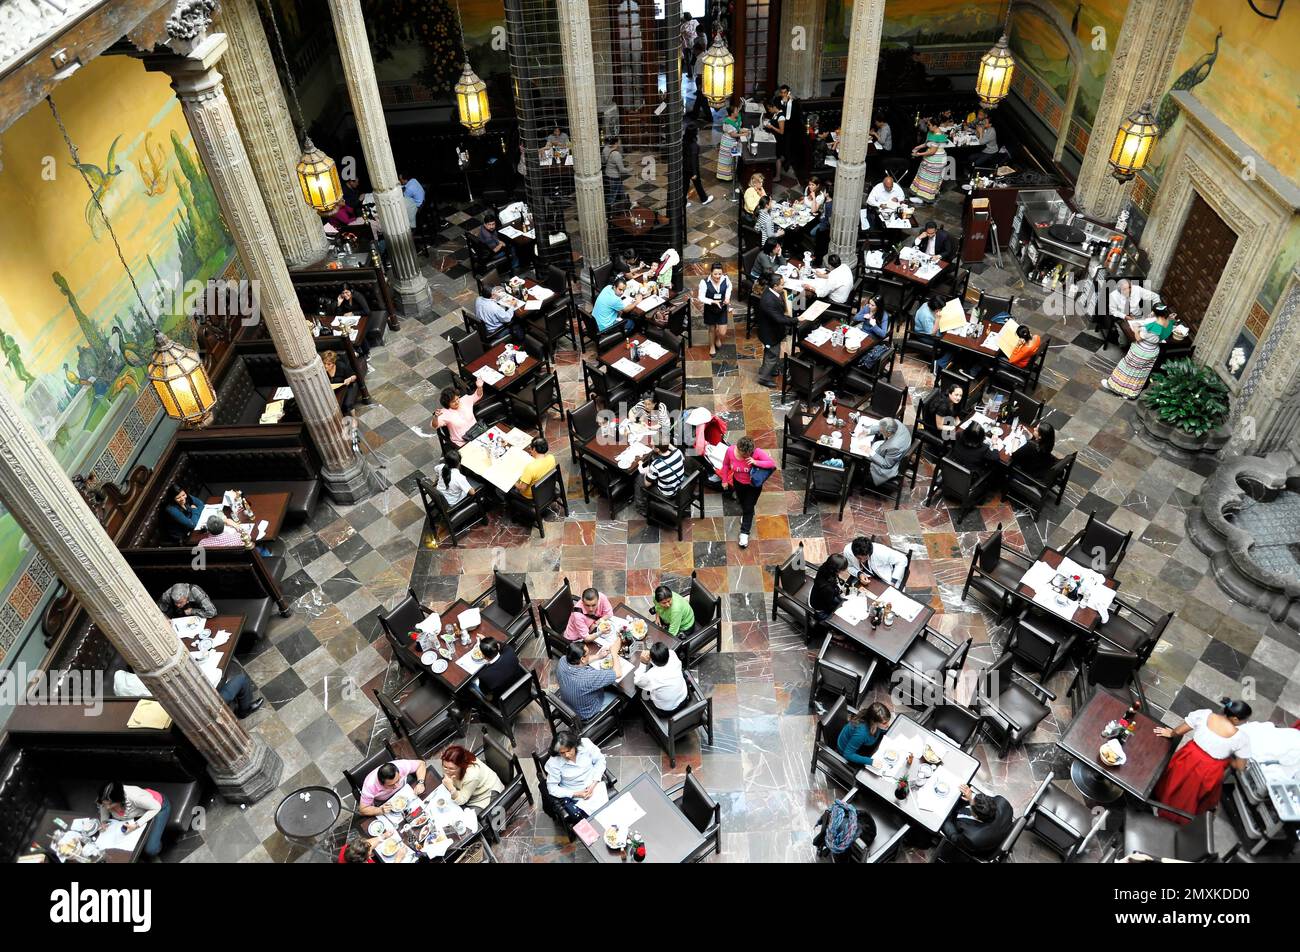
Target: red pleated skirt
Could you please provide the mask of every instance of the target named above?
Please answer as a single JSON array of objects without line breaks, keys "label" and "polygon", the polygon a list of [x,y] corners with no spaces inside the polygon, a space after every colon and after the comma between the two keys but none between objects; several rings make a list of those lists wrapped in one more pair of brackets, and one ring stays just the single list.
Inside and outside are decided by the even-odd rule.
[{"label": "red pleated skirt", "polygon": [[[1220,800],[1228,760],[1213,758],[1193,741],[1189,741],[1175,753],[1152,794],[1154,800],[1177,808],[1194,816],[1216,807]],[[1189,820],[1167,811],[1158,811],[1158,816],[1176,823],[1186,824]]]}]

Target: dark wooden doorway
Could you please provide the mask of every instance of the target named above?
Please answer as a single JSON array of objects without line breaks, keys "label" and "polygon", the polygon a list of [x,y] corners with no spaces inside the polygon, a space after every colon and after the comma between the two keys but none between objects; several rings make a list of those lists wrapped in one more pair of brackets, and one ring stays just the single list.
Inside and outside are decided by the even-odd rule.
[{"label": "dark wooden doorway", "polygon": [[1237,235],[1199,194],[1194,193],[1191,206],[1161,288],[1162,299],[1177,313],[1179,320],[1195,330],[1199,328],[1237,241]]}]

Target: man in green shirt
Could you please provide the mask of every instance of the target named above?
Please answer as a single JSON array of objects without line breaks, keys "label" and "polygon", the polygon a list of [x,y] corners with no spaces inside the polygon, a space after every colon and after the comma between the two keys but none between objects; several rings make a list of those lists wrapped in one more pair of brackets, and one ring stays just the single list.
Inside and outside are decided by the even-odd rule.
[{"label": "man in green shirt", "polygon": [[688,637],[692,632],[696,621],[688,599],[674,592],[665,585],[659,585],[654,592],[655,612],[661,623],[667,628],[670,635],[681,638]]}]

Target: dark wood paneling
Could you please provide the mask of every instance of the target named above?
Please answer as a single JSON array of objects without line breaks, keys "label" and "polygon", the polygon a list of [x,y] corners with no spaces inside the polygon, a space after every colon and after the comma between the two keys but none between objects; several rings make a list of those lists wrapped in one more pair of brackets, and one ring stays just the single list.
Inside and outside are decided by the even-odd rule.
[{"label": "dark wood paneling", "polygon": [[1199,328],[1236,243],[1237,235],[1217,214],[1201,196],[1195,194],[1161,289],[1162,297],[1178,315],[1179,319],[1195,331]]}]

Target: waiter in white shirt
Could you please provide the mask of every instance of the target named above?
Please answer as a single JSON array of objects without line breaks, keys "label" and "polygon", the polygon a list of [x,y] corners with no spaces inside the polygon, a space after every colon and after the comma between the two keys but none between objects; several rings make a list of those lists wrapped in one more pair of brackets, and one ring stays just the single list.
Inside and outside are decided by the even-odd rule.
[{"label": "waiter in white shirt", "polygon": [[1144,317],[1150,314],[1152,306],[1162,301],[1158,293],[1134,284],[1130,279],[1121,279],[1110,293],[1108,303],[1109,315],[1116,319],[1126,319],[1134,317]]},{"label": "waiter in white shirt", "polygon": [[819,276],[812,281],[804,283],[804,288],[813,293],[820,299],[827,299],[836,304],[846,304],[852,291],[854,280],[852,270],[848,265],[844,264],[838,255],[831,254],[826,257],[826,263],[829,267],[829,271],[818,271]]},{"label": "waiter in white shirt", "polygon": [[[1109,343],[1114,335],[1119,322],[1135,318],[1143,318],[1150,315],[1152,307],[1162,301],[1158,293],[1134,284],[1130,279],[1120,279],[1108,297],[1107,314],[1097,314],[1095,318],[1095,326],[1102,333],[1104,342]],[[1115,342],[1122,345],[1122,337],[1118,337]]]}]

